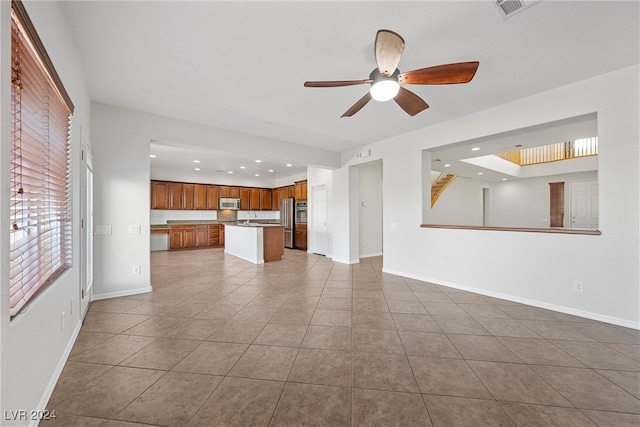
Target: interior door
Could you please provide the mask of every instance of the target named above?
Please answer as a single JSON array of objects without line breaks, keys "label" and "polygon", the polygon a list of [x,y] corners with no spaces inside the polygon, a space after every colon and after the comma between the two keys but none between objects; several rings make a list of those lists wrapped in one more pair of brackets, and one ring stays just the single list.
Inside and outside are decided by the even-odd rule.
[{"label": "interior door", "polygon": [[310,234],[311,238],[308,246],[310,247],[312,252],[323,255],[326,255],[327,251],[328,238],[327,233],[327,212],[326,189],[325,185],[312,186],[313,197],[312,216],[312,232]]},{"label": "interior door", "polygon": [[572,205],[571,210],[572,219],[571,227],[585,229],[597,229],[599,216],[598,205],[598,180],[585,180],[583,181],[575,181],[571,183],[571,201]]},{"label": "interior door", "polygon": [[92,295],[93,275],[93,232],[94,224],[93,217],[94,213],[93,208],[93,180],[94,182],[92,156],[88,144],[83,140],[82,147],[82,166],[83,172],[81,186],[81,278],[80,301],[80,310],[82,319],[86,315]]}]

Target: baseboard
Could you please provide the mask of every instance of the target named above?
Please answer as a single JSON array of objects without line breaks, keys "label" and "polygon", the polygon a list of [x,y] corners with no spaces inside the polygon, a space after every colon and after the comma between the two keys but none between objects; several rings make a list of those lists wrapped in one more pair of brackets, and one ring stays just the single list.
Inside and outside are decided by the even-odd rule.
[{"label": "baseboard", "polygon": [[346,260],[334,258],[332,258],[332,261],[344,264],[355,264],[359,263],[359,259],[351,260]]},{"label": "baseboard", "polygon": [[409,274],[389,269],[383,268],[383,272],[413,279],[423,281],[483,295],[545,309],[588,319],[594,320],[638,330],[640,330],[640,322],[635,322],[615,317],[564,306],[557,305],[501,293],[489,291],[480,288],[476,288],[431,278]]},{"label": "baseboard", "polygon": [[[63,370],[82,326],[82,321],[79,320],[61,357],[55,369],[47,386],[44,391],[37,408],[37,413],[42,413],[47,409],[47,405]],[[34,427],[39,424],[39,420],[36,418],[31,421],[29,425]]]},{"label": "baseboard", "polygon": [[358,257],[361,258],[367,258],[381,256],[384,254],[381,252],[378,253],[364,254],[362,254]]},{"label": "baseboard", "polygon": [[149,287],[140,288],[124,291],[96,294],[95,292],[92,296],[92,300],[100,300],[121,297],[141,294],[148,293],[152,292],[152,286],[147,286]]}]

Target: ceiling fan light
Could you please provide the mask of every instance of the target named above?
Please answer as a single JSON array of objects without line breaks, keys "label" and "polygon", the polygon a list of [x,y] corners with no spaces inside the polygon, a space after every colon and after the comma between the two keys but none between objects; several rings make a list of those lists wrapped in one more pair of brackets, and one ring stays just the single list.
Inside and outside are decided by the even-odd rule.
[{"label": "ceiling fan light", "polygon": [[387,101],[393,99],[398,93],[400,86],[398,82],[393,80],[383,80],[373,83],[370,90],[371,97],[378,101]]}]

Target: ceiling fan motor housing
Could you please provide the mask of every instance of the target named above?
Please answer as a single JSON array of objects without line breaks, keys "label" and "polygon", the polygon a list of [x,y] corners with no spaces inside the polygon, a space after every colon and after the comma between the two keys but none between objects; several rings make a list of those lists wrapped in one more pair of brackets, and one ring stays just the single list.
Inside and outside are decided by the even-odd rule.
[{"label": "ceiling fan motor housing", "polygon": [[370,73],[369,78],[371,81],[371,94],[373,98],[379,101],[387,101],[394,98],[397,94],[399,90],[399,86],[398,77],[400,73],[400,70],[396,68],[393,74],[387,76],[383,74],[376,68]]}]

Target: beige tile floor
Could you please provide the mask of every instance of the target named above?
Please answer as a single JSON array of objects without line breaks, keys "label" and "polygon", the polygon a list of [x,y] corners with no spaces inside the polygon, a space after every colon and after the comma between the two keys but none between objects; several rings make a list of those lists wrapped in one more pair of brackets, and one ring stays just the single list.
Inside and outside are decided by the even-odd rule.
[{"label": "beige tile floor", "polygon": [[640,426],[640,332],[633,330],[382,273],[382,258],[369,258],[351,266],[335,263],[322,257],[288,249],[282,261],[257,266],[224,254],[220,248],[195,251],[151,253],[153,293],[93,302],[81,331],[48,405],[59,417],[45,426],[125,426],[148,425],[175,426],[251,426],[255,425],[290,426]]}]

